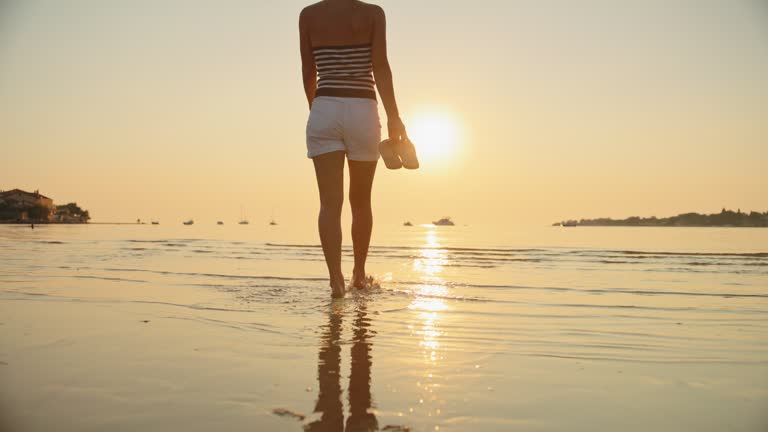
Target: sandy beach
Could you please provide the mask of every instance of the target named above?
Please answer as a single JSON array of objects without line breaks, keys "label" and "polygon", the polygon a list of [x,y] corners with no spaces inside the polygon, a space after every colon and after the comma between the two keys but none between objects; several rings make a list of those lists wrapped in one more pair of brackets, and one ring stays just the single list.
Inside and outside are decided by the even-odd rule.
[{"label": "sandy beach", "polygon": [[[761,230],[538,228],[526,236],[514,233],[495,242],[469,228],[401,227],[384,233],[392,242],[372,248],[371,267],[381,287],[331,302],[324,279],[321,250],[293,231],[234,227],[218,232],[205,227],[95,226],[46,226],[33,230],[0,226],[2,249],[0,308],[0,405],[5,431],[270,430],[556,431],[560,430],[757,431],[768,425],[764,407],[768,405],[768,256],[758,250],[767,236]],[[690,245],[686,252],[673,248],[673,243]]]}]

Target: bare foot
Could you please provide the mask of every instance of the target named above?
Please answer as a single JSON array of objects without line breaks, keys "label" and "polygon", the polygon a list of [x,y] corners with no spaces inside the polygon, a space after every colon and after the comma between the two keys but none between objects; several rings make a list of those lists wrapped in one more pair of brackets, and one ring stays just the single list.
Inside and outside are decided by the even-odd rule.
[{"label": "bare foot", "polygon": [[358,289],[363,290],[377,289],[381,287],[373,276],[367,275],[363,272],[358,273],[354,271],[353,276],[352,286]]},{"label": "bare foot", "polygon": [[330,285],[331,289],[331,294],[332,298],[343,298],[345,295],[345,283],[343,278],[335,281],[331,281]]},{"label": "bare foot", "polygon": [[353,273],[352,286],[358,289],[363,289],[367,288],[368,284],[368,279],[365,274],[365,272],[359,272],[355,270]]}]

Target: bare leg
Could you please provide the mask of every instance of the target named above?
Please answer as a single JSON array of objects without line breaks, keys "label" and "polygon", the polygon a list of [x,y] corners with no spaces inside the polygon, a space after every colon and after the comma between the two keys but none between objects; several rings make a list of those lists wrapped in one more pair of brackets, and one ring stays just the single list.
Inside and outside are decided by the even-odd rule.
[{"label": "bare leg", "polygon": [[341,268],[341,245],[342,241],[341,220],[341,212],[344,199],[343,186],[345,152],[337,151],[318,156],[313,159],[319,191],[321,207],[318,219],[318,226],[320,238],[329,274],[332,297],[337,298],[343,297],[345,293],[345,283]]},{"label": "bare leg", "polygon": [[366,279],[365,265],[369,248],[373,223],[371,203],[371,193],[377,162],[355,161],[349,161],[350,179],[350,187],[349,198],[352,211],[352,235],[354,255],[353,285],[357,288],[364,288]]}]

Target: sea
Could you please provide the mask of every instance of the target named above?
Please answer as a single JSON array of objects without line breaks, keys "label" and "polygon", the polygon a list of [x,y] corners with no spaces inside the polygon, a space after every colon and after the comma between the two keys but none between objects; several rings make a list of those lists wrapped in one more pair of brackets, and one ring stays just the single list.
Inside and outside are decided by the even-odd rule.
[{"label": "sea", "polygon": [[[187,227],[178,222],[155,225],[0,225],[0,414],[20,430],[167,430],[223,430],[556,431],[560,430],[685,431],[768,431],[768,228],[476,226],[375,226],[367,269],[375,281],[367,290],[350,289],[345,300],[332,301],[322,252],[314,227],[198,223]],[[352,276],[352,252],[348,234],[343,251],[345,275]]]}]

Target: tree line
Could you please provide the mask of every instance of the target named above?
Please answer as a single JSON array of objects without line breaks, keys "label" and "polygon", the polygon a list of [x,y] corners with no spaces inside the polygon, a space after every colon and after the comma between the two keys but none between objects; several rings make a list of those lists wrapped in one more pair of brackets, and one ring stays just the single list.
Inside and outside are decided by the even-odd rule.
[{"label": "tree line", "polygon": [[768,227],[768,211],[763,213],[755,211],[746,212],[727,210],[724,207],[720,213],[708,214],[701,214],[693,212],[665,218],[633,216],[625,219],[616,219],[606,218],[571,220],[558,223],[554,225],[573,226],[674,226],[709,227]]},{"label": "tree line", "polygon": [[58,215],[58,218],[53,218],[53,222],[77,223],[84,223],[91,219],[88,211],[81,208],[75,203],[71,203],[56,206],[55,211],[51,208],[39,204],[28,207],[21,207],[13,206],[7,203],[0,203],[0,221],[11,222],[50,222],[53,214]]}]

